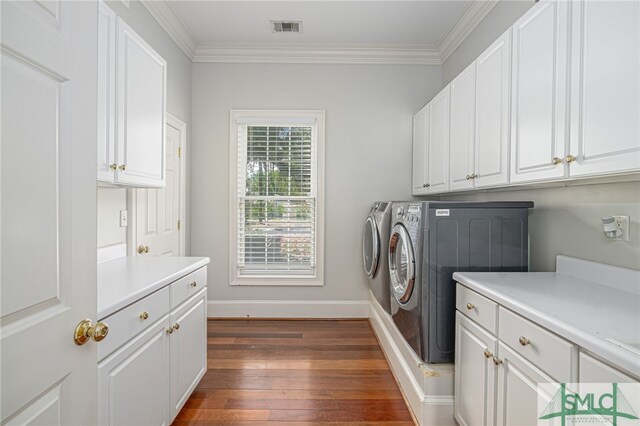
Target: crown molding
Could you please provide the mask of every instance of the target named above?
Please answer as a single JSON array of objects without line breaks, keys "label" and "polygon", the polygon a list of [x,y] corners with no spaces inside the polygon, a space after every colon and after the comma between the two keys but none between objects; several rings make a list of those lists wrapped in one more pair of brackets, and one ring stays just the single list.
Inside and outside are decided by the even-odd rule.
[{"label": "crown molding", "polygon": [[184,25],[177,16],[171,7],[168,1],[160,0],[139,0],[142,4],[165,31],[169,36],[192,62],[196,47],[196,42]]},{"label": "crown molding", "polygon": [[441,64],[438,51],[435,47],[423,46],[367,45],[344,45],[322,44],[293,45],[269,44],[250,44],[245,45],[231,44],[221,44],[204,42],[198,44],[193,58],[193,62],[214,63],[297,63],[320,64],[369,64],[436,65]]},{"label": "crown molding", "polygon": [[459,18],[440,43],[438,48],[441,64],[443,64],[449,57],[462,43],[476,27],[497,4],[500,0],[473,0],[463,12]]},{"label": "crown molding", "polygon": [[443,38],[437,47],[425,45],[358,45],[324,44],[291,45],[281,44],[223,44],[208,42],[196,42],[166,0],[139,0],[165,31],[192,62],[211,63],[289,63],[344,64],[387,64],[410,65],[442,65],[481,21],[495,6],[500,0],[472,0],[462,13],[454,25]]}]

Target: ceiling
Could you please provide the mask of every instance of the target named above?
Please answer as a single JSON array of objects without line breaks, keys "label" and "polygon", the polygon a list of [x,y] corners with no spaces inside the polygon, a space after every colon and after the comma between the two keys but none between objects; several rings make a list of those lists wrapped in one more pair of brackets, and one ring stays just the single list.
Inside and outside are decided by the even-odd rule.
[{"label": "ceiling", "polygon": [[[313,1],[163,1],[143,0],[144,5],[194,62],[250,62],[379,63],[441,64],[477,24],[495,6],[496,1],[478,0],[437,0]],[[275,33],[271,31],[270,20],[289,20],[302,21],[302,33]]]}]

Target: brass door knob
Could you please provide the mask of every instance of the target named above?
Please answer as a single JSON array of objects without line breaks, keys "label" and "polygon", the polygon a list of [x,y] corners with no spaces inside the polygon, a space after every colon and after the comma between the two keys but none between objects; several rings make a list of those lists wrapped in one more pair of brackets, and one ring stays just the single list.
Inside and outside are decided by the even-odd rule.
[{"label": "brass door knob", "polygon": [[190,282],[190,286],[194,288],[197,287],[197,282],[195,281],[194,280],[191,284]]},{"label": "brass door knob", "polygon": [[91,320],[87,319],[80,321],[74,331],[74,342],[78,345],[83,345],[91,339],[97,342],[101,341],[108,335],[109,329],[108,324],[101,322],[99,322],[94,326]]},{"label": "brass door knob", "polygon": [[118,167],[119,170],[124,171],[126,170],[126,165],[124,164],[120,165]]},{"label": "brass door knob", "polygon": [[145,311],[143,312],[139,315],[139,317],[140,319],[145,320],[149,318],[149,313]]},{"label": "brass door knob", "polygon": [[112,164],[111,163],[109,167],[110,169],[115,171],[117,168],[117,164],[115,163]]},{"label": "brass door knob", "polygon": [[139,245],[137,249],[138,254],[149,253],[150,248],[147,246]]},{"label": "brass door knob", "polygon": [[556,157],[555,156],[552,160],[552,164],[554,165],[561,164],[563,161],[563,159]]},{"label": "brass door knob", "polygon": [[474,309],[475,305],[474,307],[474,304],[470,303],[467,303],[466,306],[468,310],[470,310]]},{"label": "brass door knob", "polygon": [[488,359],[492,357],[494,355],[487,349],[485,349],[484,352],[484,356]]},{"label": "brass door knob", "polygon": [[519,342],[522,346],[526,346],[530,344],[531,343],[529,339],[525,338],[524,336],[520,336],[519,338]]},{"label": "brass door knob", "polygon": [[567,155],[565,158],[565,160],[567,163],[571,163],[575,161],[576,161],[577,158],[576,157],[571,155]]}]

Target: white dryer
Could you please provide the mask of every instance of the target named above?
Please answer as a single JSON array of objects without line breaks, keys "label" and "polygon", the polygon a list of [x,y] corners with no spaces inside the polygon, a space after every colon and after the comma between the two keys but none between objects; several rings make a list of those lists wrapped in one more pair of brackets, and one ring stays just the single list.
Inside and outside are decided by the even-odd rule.
[{"label": "white dryer", "polygon": [[384,308],[386,312],[390,313],[390,294],[389,271],[387,258],[391,219],[392,211],[390,202],[378,202],[374,203],[364,224],[363,237],[363,254],[364,270],[369,278],[370,287],[371,291],[380,305]]}]

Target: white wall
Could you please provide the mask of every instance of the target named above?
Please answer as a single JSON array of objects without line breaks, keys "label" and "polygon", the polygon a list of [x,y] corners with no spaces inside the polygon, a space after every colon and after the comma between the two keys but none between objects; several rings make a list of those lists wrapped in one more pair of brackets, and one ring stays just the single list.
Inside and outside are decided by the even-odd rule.
[{"label": "white wall", "polygon": [[[192,214],[191,254],[211,257],[209,278],[209,298],[219,300],[367,300],[368,286],[361,264],[361,230],[367,213],[373,201],[410,198],[411,176],[412,115],[441,88],[441,67],[411,66],[268,64],[193,64]],[[228,222],[231,209],[228,203],[229,179],[229,109],[326,109],[325,287],[232,287],[228,285]]]},{"label": "white wall", "polygon": [[[167,111],[187,124],[187,147],[190,143],[191,123],[192,63],[150,14],[144,6],[137,1],[131,1],[128,9],[121,0],[115,0],[106,2],[125,21],[167,61]],[[98,209],[98,247],[126,242],[126,228],[119,228],[119,211],[127,208],[126,203],[126,190],[119,188],[99,188],[97,205]],[[187,239],[186,246],[189,247],[188,232],[189,222],[189,208],[190,194],[189,190],[190,168],[189,164],[190,158],[188,149],[186,149],[187,177],[186,225]]]},{"label": "white wall", "polygon": [[496,5],[476,27],[463,42],[449,57],[443,65],[443,87],[452,80],[472,62],[501,35],[518,19],[536,3],[534,1],[510,0],[501,0]]},{"label": "white wall", "polygon": [[[531,271],[555,271],[555,256],[562,254],[629,268],[640,269],[640,182],[621,183],[559,187],[554,188],[514,190],[442,197],[446,200],[460,199],[485,201],[498,200],[531,200],[536,204],[530,216],[531,253]],[[500,1],[448,59],[443,66],[443,86],[447,84],[472,62],[494,41],[536,3],[528,1]],[[600,218],[608,215],[631,215],[631,242],[610,242],[604,238]]]}]

